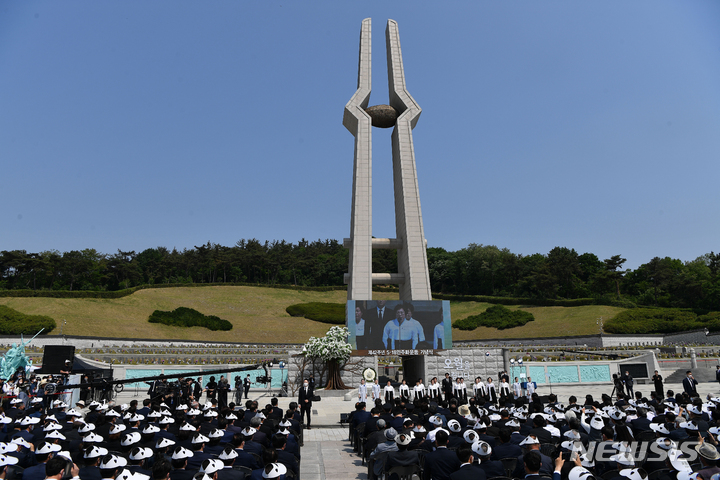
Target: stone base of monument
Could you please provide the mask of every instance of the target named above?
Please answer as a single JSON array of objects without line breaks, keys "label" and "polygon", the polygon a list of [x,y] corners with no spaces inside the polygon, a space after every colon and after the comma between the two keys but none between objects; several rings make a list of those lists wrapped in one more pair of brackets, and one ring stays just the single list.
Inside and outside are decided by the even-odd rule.
[{"label": "stone base of monument", "polygon": [[358,389],[356,387],[355,389],[343,390],[332,390],[316,389],[314,393],[322,398],[345,398],[347,401],[346,394],[351,395],[351,398],[357,398],[358,393]]}]

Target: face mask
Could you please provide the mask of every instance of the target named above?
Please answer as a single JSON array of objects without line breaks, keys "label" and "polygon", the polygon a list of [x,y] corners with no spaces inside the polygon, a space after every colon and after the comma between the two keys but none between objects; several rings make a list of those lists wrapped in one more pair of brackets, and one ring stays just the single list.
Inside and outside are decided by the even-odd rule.
[{"label": "face mask", "polygon": [[309,385],[306,381],[304,384],[305,388],[306,387]]}]

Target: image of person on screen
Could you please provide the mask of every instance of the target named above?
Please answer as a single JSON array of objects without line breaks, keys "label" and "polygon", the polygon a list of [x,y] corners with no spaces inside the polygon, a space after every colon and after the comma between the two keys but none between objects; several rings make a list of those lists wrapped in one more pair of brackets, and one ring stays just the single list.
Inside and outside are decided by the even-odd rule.
[{"label": "image of person on screen", "polygon": [[382,341],[386,349],[396,350],[397,349],[415,349],[419,341],[419,328],[415,324],[411,324],[406,321],[406,308],[402,305],[398,305],[395,309],[395,319],[387,322],[383,331]]},{"label": "image of person on screen", "polygon": [[443,320],[439,324],[434,327],[433,340],[433,349],[444,349],[444,336],[445,330]]},{"label": "image of person on screen", "polygon": [[364,312],[360,306],[356,304],[355,313],[355,326],[356,348],[359,350],[363,350],[367,349],[367,345],[366,341],[365,330],[366,321],[363,319]]},{"label": "image of person on screen", "polygon": [[364,313],[365,325],[364,329],[366,349],[383,349],[383,334],[386,323],[394,317],[389,308],[386,308],[386,300],[376,300],[376,306],[372,307],[369,304],[367,309]]},{"label": "image of person on screen", "polygon": [[422,326],[418,321],[413,318],[414,306],[410,303],[404,304],[405,310],[406,323],[414,326],[418,329],[419,342],[424,342],[425,340],[424,328]]}]

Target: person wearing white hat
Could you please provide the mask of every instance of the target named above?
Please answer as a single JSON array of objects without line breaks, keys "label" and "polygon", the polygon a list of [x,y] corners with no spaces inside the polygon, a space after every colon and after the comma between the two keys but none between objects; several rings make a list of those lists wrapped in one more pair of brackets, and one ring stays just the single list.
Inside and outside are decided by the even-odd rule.
[{"label": "person wearing white hat", "polygon": [[138,473],[143,475],[152,476],[152,472],[147,468],[148,464],[148,459],[152,459],[155,454],[151,448],[136,446],[129,453],[127,470],[133,473]]},{"label": "person wearing white hat", "polygon": [[83,467],[79,469],[79,475],[83,480],[88,479],[98,479],[102,478],[100,471],[98,466],[101,458],[108,454],[108,450],[98,446],[93,445],[93,446],[87,448],[83,455]]},{"label": "person wearing white hat", "polygon": [[287,468],[283,464],[279,463],[270,463],[264,467],[262,474],[262,478],[267,479],[285,480],[287,472]]},{"label": "person wearing white hat", "polygon": [[4,480],[8,474],[8,467],[12,465],[16,465],[18,463],[18,459],[16,457],[0,454],[0,478]]},{"label": "person wearing white hat", "polygon": [[[533,452],[539,455],[539,464],[537,467],[539,470],[541,475],[551,476],[553,472],[553,463],[551,459],[540,451],[540,442],[538,438],[532,435],[529,435],[519,444],[527,453],[518,458],[515,471],[513,473],[513,477],[518,478],[522,478],[533,472],[527,472],[525,466],[525,458],[528,454]],[[535,468],[534,459],[530,467]]]},{"label": "person wearing white hat", "polygon": [[399,450],[389,452],[385,461],[384,468],[387,480],[398,480],[396,476],[388,476],[387,474],[392,468],[397,466],[399,467],[417,465],[421,464],[418,451],[414,450],[407,450],[412,440],[412,433],[400,433],[395,436],[395,441]]},{"label": "person wearing white hat", "polygon": [[43,480],[46,476],[46,464],[53,458],[55,454],[61,450],[60,445],[44,442],[35,449],[35,458],[38,464],[36,465],[25,469],[23,473],[23,480]]},{"label": "person wearing white hat", "polygon": [[173,452],[171,458],[171,462],[173,469],[170,473],[170,480],[188,480],[192,479],[194,472],[186,468],[189,459],[193,457],[193,452],[181,446],[177,446]]},{"label": "person wearing white hat", "polygon": [[187,468],[191,470],[199,470],[200,467],[203,461],[207,459],[213,458],[213,456],[205,451],[205,446],[210,441],[208,437],[197,431],[192,437],[191,444],[191,448],[194,456],[188,460]]},{"label": "person wearing white hat", "polygon": [[238,454],[232,445],[227,445],[222,452],[218,455],[218,459],[223,462],[223,467],[218,473],[218,480],[244,480],[244,475],[240,471],[233,468],[235,461],[238,457]]},{"label": "person wearing white hat", "polygon": [[127,465],[127,461],[124,457],[113,454],[106,454],[100,461],[99,467],[102,479],[115,479],[122,469]]}]

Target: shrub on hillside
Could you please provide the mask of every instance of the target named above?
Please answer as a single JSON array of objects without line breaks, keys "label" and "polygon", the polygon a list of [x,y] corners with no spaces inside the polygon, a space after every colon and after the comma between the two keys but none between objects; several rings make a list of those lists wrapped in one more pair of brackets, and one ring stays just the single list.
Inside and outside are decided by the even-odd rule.
[{"label": "shrub on hillside", "polygon": [[207,316],[193,309],[185,307],[179,307],[172,311],[163,311],[157,310],[152,313],[149,318],[149,323],[159,323],[172,326],[187,327],[199,326],[207,328],[213,331],[221,330],[226,331],[232,329],[232,324],[228,321],[213,315]]},{"label": "shrub on hillside", "polygon": [[524,325],[528,322],[534,320],[534,316],[528,312],[520,310],[511,310],[501,305],[493,305],[480,314],[471,316],[457,321],[453,323],[453,327],[465,330],[473,330],[480,326],[502,329],[506,329]]},{"label": "shrub on hillside", "polygon": [[345,315],[346,305],[341,303],[315,302],[308,303],[295,304],[286,308],[286,312],[290,315],[296,317],[303,317],[308,319],[325,323],[345,325]]},{"label": "shrub on hillside", "polygon": [[624,334],[638,334],[671,333],[704,328],[712,330],[720,329],[720,318],[714,314],[710,314],[699,317],[693,312],[689,310],[662,308],[638,308],[620,312],[605,324],[605,331],[609,333]]},{"label": "shrub on hillside", "polygon": [[28,315],[24,314],[4,305],[0,305],[0,334],[7,335],[16,335],[20,334],[33,335],[44,328],[42,334],[47,334],[57,327],[55,320],[48,316],[38,315]]}]

